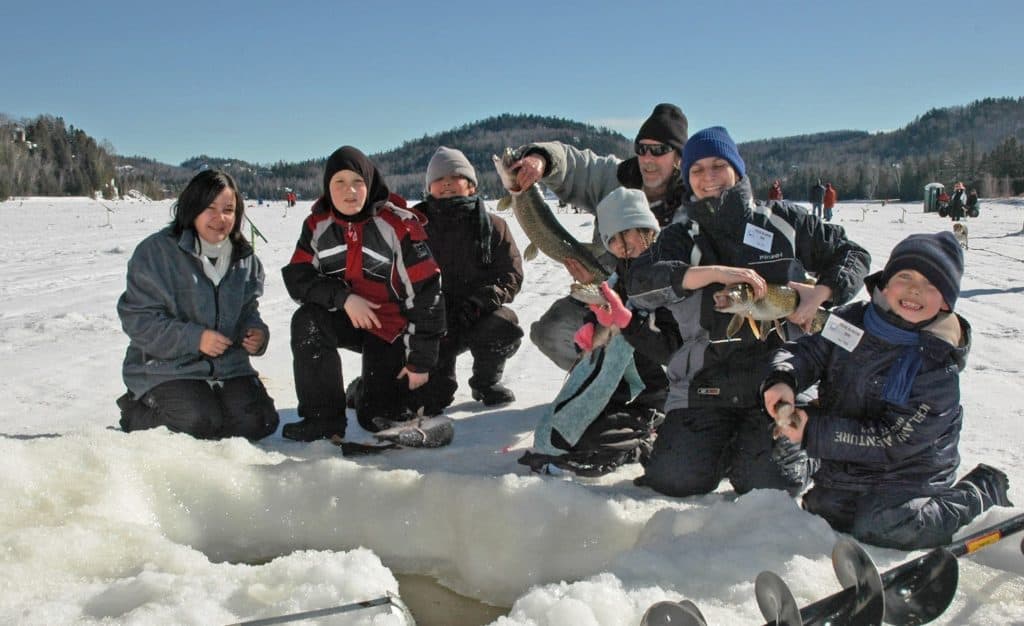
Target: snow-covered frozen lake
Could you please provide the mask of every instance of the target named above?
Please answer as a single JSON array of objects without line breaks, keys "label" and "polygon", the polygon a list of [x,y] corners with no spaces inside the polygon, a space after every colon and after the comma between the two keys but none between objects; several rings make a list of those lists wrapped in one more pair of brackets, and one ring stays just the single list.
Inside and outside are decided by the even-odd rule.
[{"label": "snow-covered frozen lake", "polygon": [[[698,605],[713,625],[761,624],[752,582],[761,570],[773,570],[785,579],[802,605],[838,590],[829,556],[838,535],[782,492],[757,491],[737,498],[726,483],[713,495],[674,500],[633,485],[637,465],[598,479],[533,475],[515,460],[531,444],[533,427],[565,377],[527,341],[507,367],[505,381],[519,396],[514,405],[488,410],[468,396],[469,355],[459,361],[462,385],[449,414],[457,420],[454,444],[438,450],[403,450],[350,460],[330,443],[298,444],[275,435],[255,445],[242,440],[199,441],[161,429],[128,435],[116,430],[121,361],[127,343],[114,308],[133,246],[169,220],[170,202],[97,201],[81,198],[27,198],[0,204],[0,624],[221,624],[328,607],[405,591],[416,581],[433,579],[456,593],[497,608],[483,616],[501,626],[633,626],[655,600],[688,598]],[[1024,359],[1024,201],[982,201],[982,216],[970,222],[970,242],[958,311],[973,323],[974,348],[961,381],[965,416],[961,474],[983,460],[1009,473],[1012,500],[1024,505],[1024,405],[1021,384]],[[290,257],[308,202],[291,209],[276,201],[247,210],[269,242],[257,241],[257,251],[268,271],[261,311],[271,328],[270,349],[255,362],[285,423],[296,419],[287,328],[296,305],[288,298],[278,270]],[[937,624],[1024,624],[1024,559],[1017,536],[961,561],[959,594]],[[872,270],[881,269],[892,246],[909,233],[950,229],[950,221],[922,212],[921,204],[840,203],[836,219],[873,254]],[[524,290],[513,305],[526,326],[567,290],[569,276],[559,264],[541,258],[527,264]],[[401,624],[401,618],[382,609],[367,609],[316,623]],[[593,218],[569,213],[559,216],[579,238],[589,238]],[[419,624],[455,624],[443,603],[418,614]],[[908,553],[867,547],[883,570],[909,558]],[[990,511],[967,530],[1024,512],[1020,507]],[[347,381],[359,369],[353,354],[343,351]],[[369,439],[350,416],[349,437]],[[513,217],[506,215],[522,249],[527,243]]]}]

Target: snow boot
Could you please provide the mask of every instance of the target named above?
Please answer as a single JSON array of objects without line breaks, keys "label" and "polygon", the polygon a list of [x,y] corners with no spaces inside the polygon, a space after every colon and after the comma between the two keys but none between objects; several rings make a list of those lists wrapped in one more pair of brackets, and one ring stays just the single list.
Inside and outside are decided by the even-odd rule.
[{"label": "snow boot", "polygon": [[491,406],[508,404],[514,402],[516,398],[513,392],[508,388],[503,385],[497,383],[488,387],[472,388],[472,398],[481,402],[486,406]]},{"label": "snow boot", "polygon": [[980,509],[979,514],[994,506],[1000,506],[1013,507],[1012,503],[1008,497],[1008,477],[1004,472],[985,464],[979,464],[960,480],[955,487],[961,489],[971,490],[977,494],[980,500]]},{"label": "snow boot", "polygon": [[362,393],[362,381],[361,376],[356,376],[350,383],[345,391],[346,397],[346,407],[350,409],[356,409],[359,400]]},{"label": "snow boot", "polygon": [[500,384],[507,358],[517,350],[521,342],[517,339],[514,343],[502,346],[496,345],[490,346],[488,350],[474,353],[473,374],[469,381],[469,385],[472,391],[471,395],[474,400],[482,401],[485,406],[508,404],[515,401],[515,395],[510,389]]},{"label": "snow boot", "polygon": [[322,439],[330,439],[336,435],[340,438],[344,438],[346,424],[344,419],[326,419],[304,418],[302,420],[284,425],[282,429],[282,437],[296,441],[310,442]]}]

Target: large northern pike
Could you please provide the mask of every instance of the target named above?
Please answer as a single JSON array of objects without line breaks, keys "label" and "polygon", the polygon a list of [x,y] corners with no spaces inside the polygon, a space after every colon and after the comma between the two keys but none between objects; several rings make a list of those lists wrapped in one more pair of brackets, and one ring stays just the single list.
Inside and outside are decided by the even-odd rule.
[{"label": "large northern pike", "polygon": [[[782,337],[781,320],[789,316],[799,305],[799,293],[787,285],[768,284],[765,296],[755,301],[752,287],[745,283],[738,283],[725,287],[714,294],[715,310],[724,313],[735,313],[726,331],[727,338],[733,337],[741,328],[744,322],[749,322],[756,337],[767,336],[766,329],[773,321],[775,328]],[[819,308],[811,324],[811,333],[820,332],[827,320],[828,313],[825,309]],[[759,330],[755,322],[762,322]]]},{"label": "large northern pike", "polygon": [[[495,166],[504,186],[511,193],[511,207],[518,221],[531,242],[524,252],[523,258],[530,261],[537,256],[538,251],[559,262],[564,263],[566,259],[575,259],[595,277],[593,282],[598,283],[607,279],[609,274],[602,266],[590,248],[576,240],[555,217],[536,184],[524,190],[518,188],[511,166],[519,159],[519,154],[507,147],[502,156],[492,156]],[[503,206],[505,198],[498,205]]]}]

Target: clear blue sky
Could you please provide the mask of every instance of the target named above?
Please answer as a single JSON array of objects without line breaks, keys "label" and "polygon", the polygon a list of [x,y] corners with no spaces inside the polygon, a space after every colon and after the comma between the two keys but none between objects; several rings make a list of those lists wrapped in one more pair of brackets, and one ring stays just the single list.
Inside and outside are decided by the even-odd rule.
[{"label": "clear blue sky", "polygon": [[113,145],[119,154],[147,156],[171,164],[202,153],[265,163],[324,157],[340,145],[353,144],[370,153],[399,146],[402,142],[506,112],[551,115],[614,128],[631,138],[656,103],[666,101],[682,106],[692,130],[724,124],[738,141],[841,129],[880,130],[899,128],[930,108],[965,104],[983,97],[1024,97],[1024,4],[1019,0],[983,1],[792,2],[688,1],[465,2],[315,1],[101,2],[14,0],[4,6],[0,50],[0,112],[19,118],[51,113]]}]

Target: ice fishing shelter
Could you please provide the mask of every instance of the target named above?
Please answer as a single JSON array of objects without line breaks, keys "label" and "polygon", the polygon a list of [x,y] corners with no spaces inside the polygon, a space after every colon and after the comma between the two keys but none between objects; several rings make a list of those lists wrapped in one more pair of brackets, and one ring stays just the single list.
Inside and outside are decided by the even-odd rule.
[{"label": "ice fishing shelter", "polygon": [[923,200],[924,204],[924,212],[937,212],[938,197],[944,188],[943,183],[933,182],[924,186],[924,196]]}]

